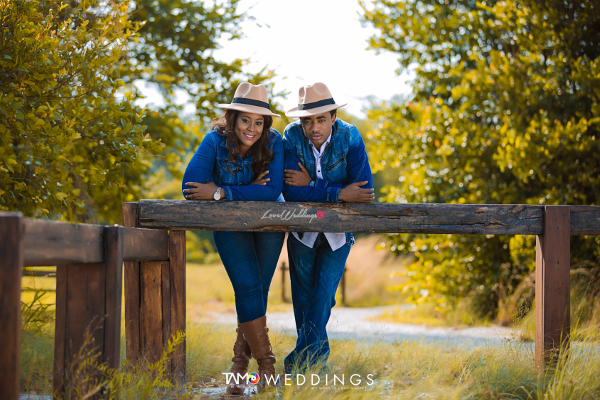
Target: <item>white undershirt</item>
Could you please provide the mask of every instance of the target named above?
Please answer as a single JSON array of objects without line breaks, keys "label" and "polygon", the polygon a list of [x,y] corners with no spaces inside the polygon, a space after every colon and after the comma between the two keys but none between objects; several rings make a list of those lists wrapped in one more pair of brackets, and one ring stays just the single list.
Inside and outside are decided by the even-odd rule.
[{"label": "white undershirt", "polygon": [[[321,163],[321,159],[327,146],[330,144],[332,134],[330,134],[325,143],[321,147],[320,151],[315,148],[312,142],[309,141],[315,159],[317,179],[323,179]],[[346,242],[346,237],[345,233],[324,233],[327,240],[333,251],[334,251],[342,247]],[[319,232],[305,232],[302,239],[300,239],[297,233],[293,232],[294,237],[309,248],[313,247]]]}]

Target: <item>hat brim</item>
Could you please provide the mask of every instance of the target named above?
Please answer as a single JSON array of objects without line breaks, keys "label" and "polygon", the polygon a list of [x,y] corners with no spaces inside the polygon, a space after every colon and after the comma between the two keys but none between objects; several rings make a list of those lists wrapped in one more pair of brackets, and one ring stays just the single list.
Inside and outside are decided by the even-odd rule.
[{"label": "hat brim", "polygon": [[307,110],[298,110],[298,107],[295,107],[285,113],[286,116],[292,118],[299,118],[311,116],[319,114],[338,109],[347,105],[347,103],[342,104],[332,104]]},{"label": "hat brim", "polygon": [[279,115],[274,113],[267,109],[262,107],[244,104],[238,103],[232,104],[219,104],[218,107],[222,109],[228,109],[240,111],[257,114],[262,115],[266,115],[274,117],[282,117]]}]

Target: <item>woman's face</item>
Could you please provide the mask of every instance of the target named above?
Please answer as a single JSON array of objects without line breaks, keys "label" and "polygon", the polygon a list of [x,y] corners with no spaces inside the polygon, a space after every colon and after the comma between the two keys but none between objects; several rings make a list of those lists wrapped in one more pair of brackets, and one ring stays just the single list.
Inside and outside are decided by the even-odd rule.
[{"label": "woman's face", "polygon": [[236,118],[235,131],[237,137],[241,144],[242,149],[248,149],[255,143],[256,143],[261,136],[263,131],[264,122],[264,118],[262,115],[244,112],[240,112]]}]

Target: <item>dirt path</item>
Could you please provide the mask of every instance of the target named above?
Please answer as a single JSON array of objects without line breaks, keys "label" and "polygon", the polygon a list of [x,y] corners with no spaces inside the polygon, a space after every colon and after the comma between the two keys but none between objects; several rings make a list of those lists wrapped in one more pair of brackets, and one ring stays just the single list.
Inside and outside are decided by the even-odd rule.
[{"label": "dirt path", "polygon": [[[422,325],[404,324],[370,320],[395,306],[360,308],[348,308],[335,306],[332,311],[332,315],[327,326],[328,336],[333,339],[363,339],[369,341],[386,341],[423,340],[429,342],[445,342],[449,345],[465,345],[470,346],[488,344],[500,344],[503,340],[515,337],[516,333],[513,329],[502,327],[474,327],[457,329],[453,328],[428,327]],[[295,335],[295,325],[293,312],[269,312],[267,316],[270,329],[281,331]],[[221,325],[235,325],[237,320],[235,313],[222,313],[208,312],[200,321],[210,322]]]}]

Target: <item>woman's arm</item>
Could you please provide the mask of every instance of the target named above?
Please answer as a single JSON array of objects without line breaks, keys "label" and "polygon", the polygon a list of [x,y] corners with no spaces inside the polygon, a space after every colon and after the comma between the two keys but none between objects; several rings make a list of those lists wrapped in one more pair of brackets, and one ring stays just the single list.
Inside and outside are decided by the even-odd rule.
[{"label": "woman's arm", "polygon": [[187,194],[183,190],[193,188],[193,186],[186,186],[186,183],[199,183],[203,184],[210,180],[216,159],[216,143],[213,135],[210,133],[205,136],[197,150],[186,168],[182,181],[182,191],[184,198]]}]

